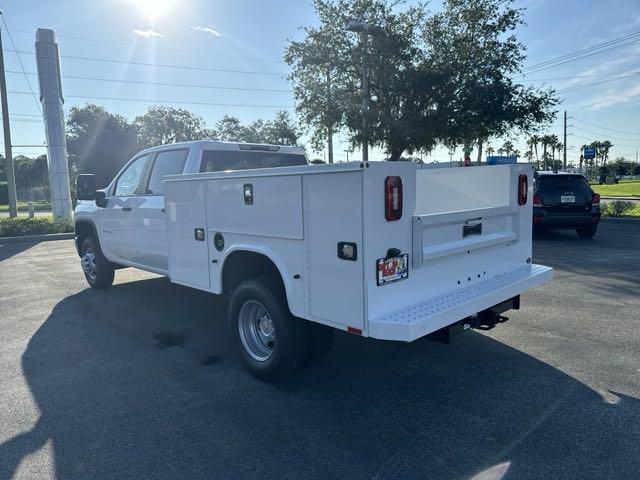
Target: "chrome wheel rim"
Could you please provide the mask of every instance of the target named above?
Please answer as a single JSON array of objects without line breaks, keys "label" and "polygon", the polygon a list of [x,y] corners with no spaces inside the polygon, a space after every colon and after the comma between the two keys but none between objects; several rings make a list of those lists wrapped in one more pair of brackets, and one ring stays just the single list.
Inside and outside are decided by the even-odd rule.
[{"label": "chrome wheel rim", "polygon": [[91,249],[87,249],[84,254],[81,258],[81,267],[83,271],[92,282],[96,279],[97,271],[97,266],[95,260],[95,254]]},{"label": "chrome wheel rim", "polygon": [[255,300],[248,300],[242,306],[239,312],[238,325],[240,338],[244,348],[253,359],[260,362],[264,362],[268,360],[273,353],[276,341],[275,331],[272,319],[266,307],[261,303]]}]

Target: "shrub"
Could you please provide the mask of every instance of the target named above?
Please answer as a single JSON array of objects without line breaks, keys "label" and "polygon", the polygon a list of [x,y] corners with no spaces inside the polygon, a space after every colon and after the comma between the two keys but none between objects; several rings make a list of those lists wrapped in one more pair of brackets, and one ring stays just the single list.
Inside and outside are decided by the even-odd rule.
[{"label": "shrub", "polygon": [[6,218],[0,219],[0,237],[10,237],[28,235],[34,235],[60,233],[74,232],[74,226],[72,220],[68,219],[54,219],[51,217],[37,217],[33,218],[23,217],[18,217],[14,218]]},{"label": "shrub", "polygon": [[8,186],[7,182],[0,182],[0,204],[8,204]]},{"label": "shrub", "polygon": [[615,200],[616,201],[609,202],[602,205],[601,210],[602,215],[605,216],[618,217],[623,215],[628,212],[634,208],[634,203],[629,201]]}]

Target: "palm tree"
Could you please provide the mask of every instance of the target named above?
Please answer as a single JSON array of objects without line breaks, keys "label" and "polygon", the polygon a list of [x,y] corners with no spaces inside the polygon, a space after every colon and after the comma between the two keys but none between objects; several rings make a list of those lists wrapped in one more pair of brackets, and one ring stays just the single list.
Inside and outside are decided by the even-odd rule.
[{"label": "palm tree", "polygon": [[514,146],[512,142],[510,140],[506,140],[501,148],[505,155],[513,155],[514,150]]},{"label": "palm tree", "polygon": [[547,170],[547,148],[549,144],[550,139],[550,135],[543,135],[540,139],[543,149],[543,153],[542,157],[543,161],[543,170]]},{"label": "palm tree", "polygon": [[495,150],[492,146],[488,145],[486,149],[487,155],[489,156],[493,155],[494,152],[495,154]]},{"label": "palm tree", "polygon": [[557,135],[553,134],[547,136],[548,141],[548,145],[551,149],[551,152],[552,162],[555,162],[555,156],[556,146],[559,141]]},{"label": "palm tree", "polygon": [[610,150],[613,145],[609,140],[604,140],[606,141],[600,142],[600,146],[602,150],[602,161],[603,159],[602,165],[605,165],[608,159],[608,154]]},{"label": "palm tree", "polygon": [[540,137],[536,135],[532,135],[527,142],[531,149],[532,146],[534,152],[535,152],[536,161],[536,165],[539,169],[538,147],[538,143],[540,143]]},{"label": "palm tree", "polygon": [[[562,153],[563,146],[562,142],[557,141],[555,145],[555,151],[556,149],[559,155],[559,159],[557,160],[561,161],[562,160],[561,155],[561,151]],[[562,166],[562,163],[561,164]]]},{"label": "palm tree", "polygon": [[533,152],[531,149],[526,152],[525,151],[524,157],[529,161],[527,162],[532,163],[533,159]]}]

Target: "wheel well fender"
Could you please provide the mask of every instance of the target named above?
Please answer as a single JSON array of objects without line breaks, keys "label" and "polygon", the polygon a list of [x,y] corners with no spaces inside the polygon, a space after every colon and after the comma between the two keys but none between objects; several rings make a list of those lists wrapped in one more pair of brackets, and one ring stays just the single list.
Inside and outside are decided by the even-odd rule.
[{"label": "wheel well fender", "polygon": [[80,256],[82,244],[86,238],[93,237],[96,241],[98,248],[101,248],[100,244],[100,240],[94,223],[90,220],[77,220],[75,223],[75,238],[76,248]]},{"label": "wheel well fender", "polygon": [[229,251],[227,251],[220,270],[220,289],[222,293],[230,293],[239,284],[245,280],[262,276],[270,276],[278,280],[285,294],[289,307],[292,296],[292,289],[291,280],[286,267],[273,253],[267,249],[254,246],[244,245],[233,246]]}]

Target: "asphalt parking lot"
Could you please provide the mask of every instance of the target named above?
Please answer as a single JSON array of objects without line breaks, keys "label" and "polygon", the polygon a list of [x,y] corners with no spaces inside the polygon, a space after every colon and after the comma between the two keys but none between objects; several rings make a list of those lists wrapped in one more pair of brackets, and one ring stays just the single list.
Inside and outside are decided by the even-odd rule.
[{"label": "asphalt parking lot", "polygon": [[522,296],[522,310],[510,313],[510,321],[488,332],[467,332],[448,346],[425,339],[409,344],[376,341],[340,333],[328,358],[287,383],[268,386],[249,377],[235,361],[222,320],[223,302],[209,295],[171,284],[165,279],[130,269],[116,272],[116,285],[107,292],[93,291],[85,284],[71,240],[0,246],[0,479],[203,478],[418,478],[422,479],[477,478],[640,478],[640,223],[604,222],[594,240],[581,240],[572,232],[552,233],[535,239],[534,261],[556,268],[555,281]]}]

